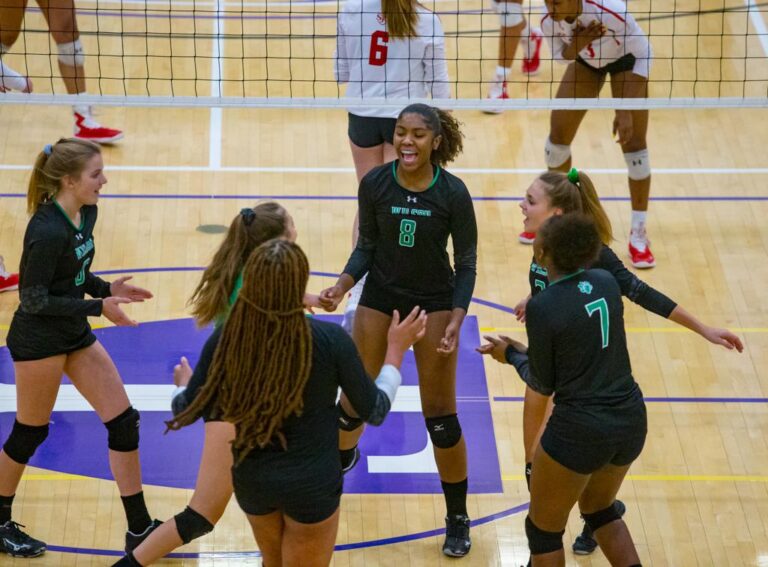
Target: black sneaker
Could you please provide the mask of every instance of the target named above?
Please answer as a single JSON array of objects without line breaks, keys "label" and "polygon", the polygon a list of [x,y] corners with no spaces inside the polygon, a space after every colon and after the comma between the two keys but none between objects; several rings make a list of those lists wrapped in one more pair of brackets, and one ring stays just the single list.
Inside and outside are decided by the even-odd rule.
[{"label": "black sneaker", "polygon": [[462,557],[468,554],[471,548],[470,529],[470,520],[468,516],[461,514],[446,517],[446,537],[442,548],[444,555],[452,557]]},{"label": "black sneaker", "polygon": [[355,446],[350,458],[346,461],[342,458],[342,474],[345,474],[353,469],[357,464],[361,458],[361,454],[358,447]]},{"label": "black sneaker", "polygon": [[125,542],[125,551],[127,554],[132,552],[137,547],[158,527],[164,522],[154,519],[148,527],[140,534],[135,534],[130,531],[126,531]]},{"label": "black sneaker", "polygon": [[[597,548],[598,544],[594,537],[593,531],[585,524],[582,533],[575,539],[572,548],[575,555],[589,555]],[[626,505],[621,501],[616,499],[615,505],[620,516],[624,515],[626,511]]]},{"label": "black sneaker", "polygon": [[18,528],[26,527],[11,520],[10,520],[0,526],[0,552],[6,553],[14,557],[19,557],[30,558],[37,557],[45,553],[46,549],[46,544],[31,537]]}]

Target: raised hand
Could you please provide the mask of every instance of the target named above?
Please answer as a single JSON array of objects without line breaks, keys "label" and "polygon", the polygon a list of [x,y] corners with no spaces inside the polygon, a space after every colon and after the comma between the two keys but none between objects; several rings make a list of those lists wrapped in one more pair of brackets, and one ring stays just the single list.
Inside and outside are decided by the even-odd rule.
[{"label": "raised hand", "polygon": [[132,279],[133,276],[124,276],[117,279],[110,284],[110,291],[112,296],[126,298],[130,299],[133,302],[141,302],[146,299],[150,299],[154,296],[150,291],[127,283],[126,282]]}]

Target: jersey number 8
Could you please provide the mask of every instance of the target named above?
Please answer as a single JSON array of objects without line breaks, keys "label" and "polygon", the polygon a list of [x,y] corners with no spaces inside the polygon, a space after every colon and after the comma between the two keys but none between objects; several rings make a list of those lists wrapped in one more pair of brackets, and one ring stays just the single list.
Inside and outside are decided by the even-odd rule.
[{"label": "jersey number 8", "polygon": [[413,247],[415,242],[416,221],[408,219],[403,219],[400,224],[400,228],[399,245],[405,247]]},{"label": "jersey number 8", "polygon": [[369,57],[369,64],[373,66],[381,66],[385,65],[387,58],[389,36],[388,32],[379,30],[371,34],[371,39]]}]

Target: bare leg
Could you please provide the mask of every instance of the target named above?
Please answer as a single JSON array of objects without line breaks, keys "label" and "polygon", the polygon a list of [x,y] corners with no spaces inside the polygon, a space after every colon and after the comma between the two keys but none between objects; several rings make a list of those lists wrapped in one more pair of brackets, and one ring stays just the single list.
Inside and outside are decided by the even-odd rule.
[{"label": "bare leg", "polygon": [[[57,45],[69,44],[79,39],[79,32],[76,17],[76,12],[73,0],[37,0],[46,19],[51,35]],[[70,62],[66,63],[59,59],[59,69],[68,94],[86,93],[86,83],[84,66],[76,64],[73,57],[67,58]]]},{"label": "bare leg", "polygon": [[[224,512],[233,492],[231,468],[233,464],[233,460],[230,443],[235,437],[234,425],[224,422],[207,422],[205,426],[205,440],[195,490],[189,505],[194,510],[215,526]],[[133,552],[135,558],[141,565],[150,565],[183,544],[176,525],[175,518],[171,518],[156,529]]]},{"label": "bare leg", "polygon": [[263,557],[263,565],[267,567],[287,567],[287,563],[284,564],[282,554],[285,525],[282,512],[276,511],[269,514],[261,515],[254,515],[246,514],[254,535],[256,541]]},{"label": "bare leg", "polygon": [[[286,516],[283,517],[285,524],[283,533],[282,554],[284,567],[327,567],[331,561],[338,530],[339,516],[339,508],[331,516],[319,523],[307,524],[300,523]],[[266,566],[271,567],[271,563]]]}]

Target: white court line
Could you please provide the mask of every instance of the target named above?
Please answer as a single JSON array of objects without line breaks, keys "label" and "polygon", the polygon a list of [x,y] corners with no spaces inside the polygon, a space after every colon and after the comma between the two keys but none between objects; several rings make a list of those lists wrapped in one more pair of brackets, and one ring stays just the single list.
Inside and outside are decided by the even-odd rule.
[{"label": "white court line", "polygon": [[[221,97],[221,55],[224,48],[222,36],[224,24],[222,18],[218,17],[221,13],[221,5],[219,0],[215,2],[217,19],[216,17],[214,24],[214,36],[211,69],[211,97]],[[221,169],[222,145],[222,109],[219,107],[212,107],[210,111],[209,140],[209,167],[214,170]]]},{"label": "white court line", "polygon": [[748,9],[750,17],[765,55],[768,56],[768,28],[763,18],[760,10],[758,10],[754,0],[745,0],[745,4]]},{"label": "white court line", "polygon": [[[163,385],[148,385],[126,384],[125,388],[132,405],[139,411],[159,411],[166,412],[170,411],[171,395],[175,387],[173,384]],[[56,412],[65,412],[88,411],[93,409],[72,384],[62,384],[60,388],[54,408]],[[395,400],[390,411],[397,412],[421,412],[421,404],[419,386],[399,386]],[[16,411],[16,391],[14,385],[0,384],[0,413],[12,413]],[[488,402],[488,398],[473,399],[465,401],[482,401]],[[459,402],[466,399],[459,396]]]},{"label": "white court line", "polygon": [[[219,173],[268,173],[291,174],[354,174],[354,167],[305,167],[283,166],[268,167],[230,166],[222,166],[215,168],[211,166],[185,166],[115,165],[105,167],[105,171],[124,172],[165,172],[169,173],[184,172]],[[755,168],[653,168],[652,174],[679,175],[693,175],[697,174],[720,175],[763,175],[768,174],[768,167],[759,167]],[[456,174],[505,175],[534,175],[542,172],[544,168],[450,168],[450,172]],[[602,175],[626,175],[626,168],[586,168],[589,174]],[[0,171],[29,171],[32,167],[28,165],[22,165],[0,164]]]}]

